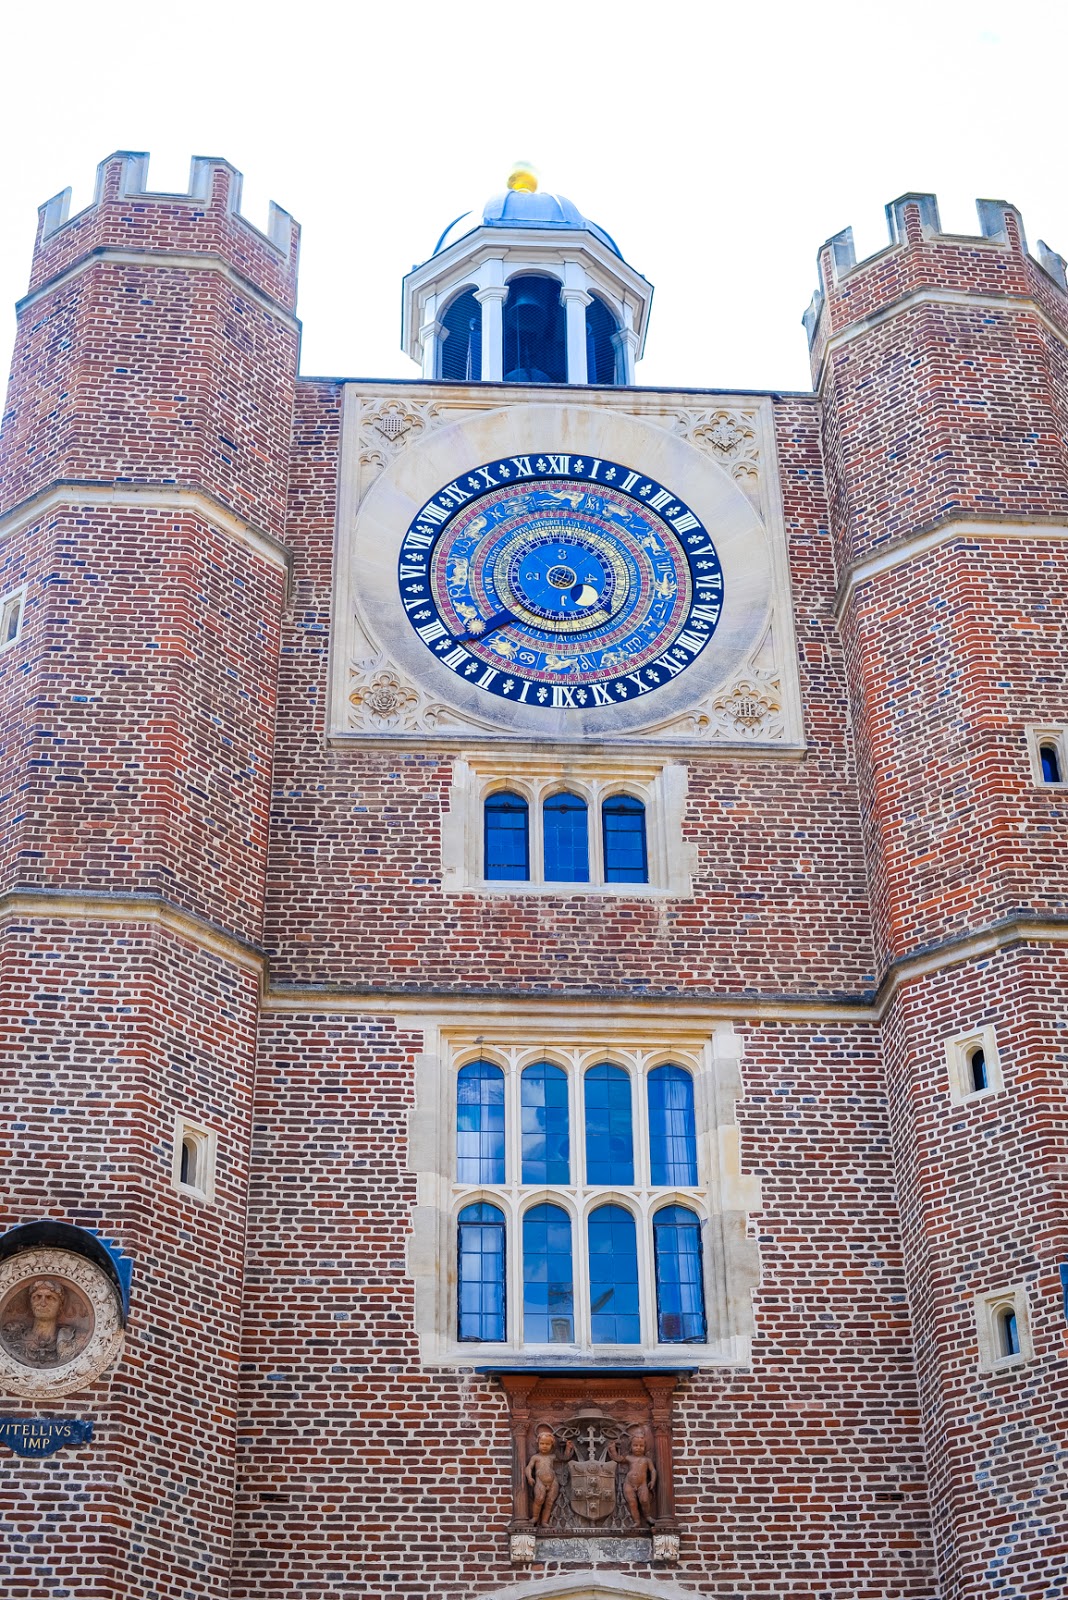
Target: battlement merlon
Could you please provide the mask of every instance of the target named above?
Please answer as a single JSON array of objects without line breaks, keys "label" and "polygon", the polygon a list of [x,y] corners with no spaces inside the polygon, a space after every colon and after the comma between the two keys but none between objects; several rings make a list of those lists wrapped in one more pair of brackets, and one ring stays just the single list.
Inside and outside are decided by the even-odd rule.
[{"label": "battlement merlon", "polygon": [[180,195],[147,190],[148,153],[117,151],[98,164],[95,194],[90,204],[71,218],[69,214],[71,190],[62,191],[40,206],[29,288],[31,294],[91,255],[113,250],[148,256],[213,254],[290,312],[295,307],[300,229],[289,213],[271,202],[266,234],[239,213],[243,175],[223,158],[193,157],[188,192]]},{"label": "battlement merlon", "polygon": [[1068,281],[1065,259],[1039,240],[1036,259],[1028,251],[1022,217],[1012,203],[994,199],[976,200],[980,233],[974,236],[943,233],[936,195],[908,192],[885,206],[890,241],[884,248],[857,262],[851,227],[828,239],[818,253],[819,286],[803,316],[813,364],[814,379],[817,383],[827,340],[851,325],[860,324],[919,292],[942,292],[961,297],[995,297],[1034,301],[1068,335]]}]

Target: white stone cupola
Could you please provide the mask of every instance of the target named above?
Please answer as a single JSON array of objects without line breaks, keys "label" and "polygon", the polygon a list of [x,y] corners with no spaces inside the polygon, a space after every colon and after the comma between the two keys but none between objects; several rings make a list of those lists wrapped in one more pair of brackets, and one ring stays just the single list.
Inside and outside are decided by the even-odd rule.
[{"label": "white stone cupola", "polygon": [[489,200],[480,218],[469,212],[448,226],[429,260],[404,278],[402,343],[426,379],[461,382],[482,381],[614,386],[634,384],[634,364],[642,355],[653,286],[625,262],[611,235],[584,217],[571,201],[539,190],[536,176],[528,163],[518,163],[509,178],[506,192]]}]

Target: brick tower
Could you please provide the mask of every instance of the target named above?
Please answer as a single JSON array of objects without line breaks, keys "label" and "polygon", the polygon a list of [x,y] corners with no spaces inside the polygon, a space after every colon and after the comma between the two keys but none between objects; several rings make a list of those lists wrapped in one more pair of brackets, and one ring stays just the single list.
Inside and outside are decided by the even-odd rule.
[{"label": "brick tower", "polygon": [[1068,1258],[1068,1124],[1065,1119],[1068,995],[1065,931],[1068,818],[1063,788],[1038,783],[1042,726],[1068,721],[1068,567],[1064,531],[1068,510],[1068,311],[1064,262],[1040,243],[1038,262],[1027,253],[1020,215],[1001,201],[979,201],[980,238],[943,235],[934,195],[907,194],[888,208],[890,247],[856,264],[848,229],[820,252],[821,291],[808,318],[826,464],[883,1014],[882,1030],[939,1571],[945,1600],[999,1593],[1044,1596],[1068,1569],[1068,1480],[1065,1427],[1067,1337],[1059,1269]]},{"label": "brick tower", "polygon": [[14,1600],[982,1600],[1059,1600],[1068,1563],[1065,845],[1068,785],[1068,296],[1060,257],[1029,255],[1013,208],[982,201],[980,238],[943,236],[930,195],[895,203],[888,249],[857,264],[847,232],[824,247],[809,325],[815,390],[795,395],[636,387],[653,290],[608,234],[519,162],[504,193],[449,227],[403,286],[408,382],[297,377],[296,227],[275,207],[265,236],[238,215],[240,176],[223,161],[194,160],[189,195],[149,194],[143,155],[104,161],[93,205],[69,219],[65,195],[44,206],[19,328],[0,462],[1,1037],[18,1077],[0,1197],[0,1588]]},{"label": "brick tower", "polygon": [[[144,194],[146,156],[120,152],[101,164],[94,203],[68,220],[69,191],[42,208],[28,296],[21,303],[3,451],[3,590],[22,594],[19,648],[3,653],[4,1044],[25,1071],[29,1094],[4,1162],[7,1220],[53,1219],[112,1237],[135,1263],[134,1294],[145,1310],[124,1367],[89,1388],[97,1418],[92,1463],[3,1461],[12,1501],[6,1593],[224,1595],[232,1530],[239,1330],[277,661],[288,564],[281,543],[298,338],[294,316],[297,228],[276,209],[266,238],[237,216],[240,177],[225,161],[194,160],[190,195]],[[176,1114],[192,1127],[227,1128],[227,1159],[219,1162],[211,1205],[190,1209],[169,1182]],[[62,1416],[80,1408],[62,1399],[43,1409]]]}]

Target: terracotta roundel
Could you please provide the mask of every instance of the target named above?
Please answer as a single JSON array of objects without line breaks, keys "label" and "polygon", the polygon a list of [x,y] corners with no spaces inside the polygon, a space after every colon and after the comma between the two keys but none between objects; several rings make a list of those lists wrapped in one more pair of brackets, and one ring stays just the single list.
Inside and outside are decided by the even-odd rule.
[{"label": "terracotta roundel", "polygon": [[512,703],[553,708],[614,706],[680,676],[707,647],[721,616],[724,582],[718,553],[703,523],[669,487],[619,462],[572,455],[547,454],[499,458],[448,484],[422,506],[402,541],[398,567],[399,597],[410,625],[431,654],[461,680]]}]

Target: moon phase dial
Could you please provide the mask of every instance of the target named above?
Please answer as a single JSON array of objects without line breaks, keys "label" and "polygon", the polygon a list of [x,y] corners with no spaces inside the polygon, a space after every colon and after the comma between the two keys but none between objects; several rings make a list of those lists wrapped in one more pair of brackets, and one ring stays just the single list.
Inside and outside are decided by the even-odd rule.
[{"label": "moon phase dial", "polygon": [[663,485],[620,464],[565,455],[501,458],[447,485],[422,508],[402,541],[398,575],[401,603],[427,649],[459,677],[492,694],[527,704],[560,707],[605,706],[647,693],[679,676],[703,650],[717,627],[723,600],[723,576],[713,543],[699,518]]}]

